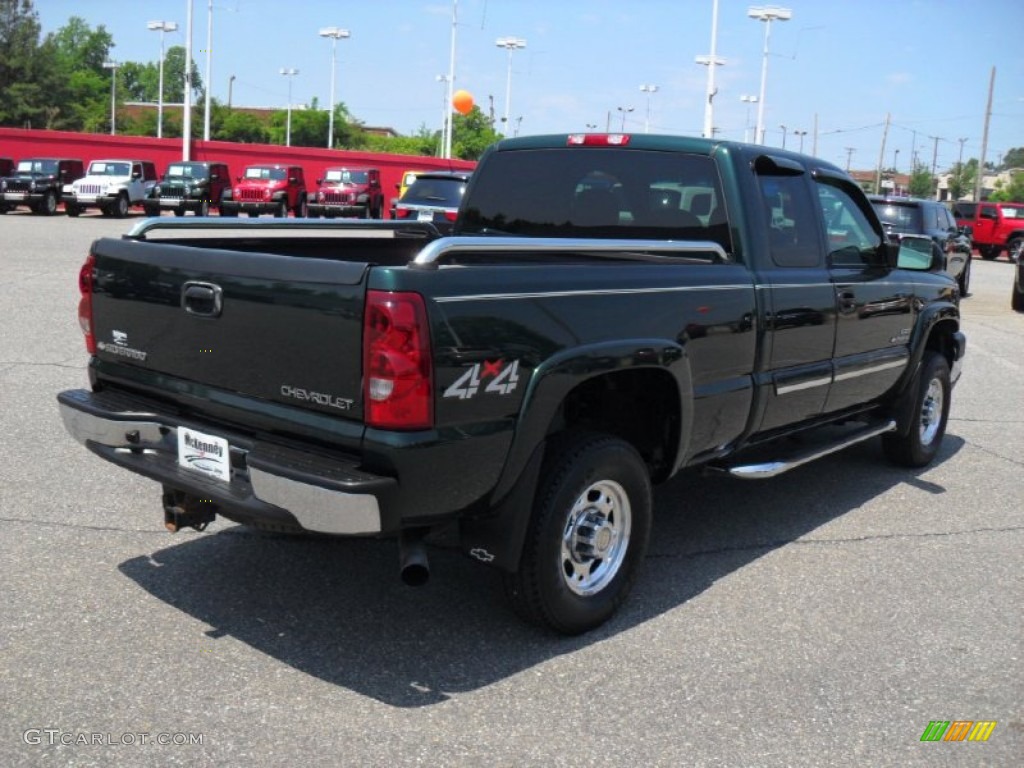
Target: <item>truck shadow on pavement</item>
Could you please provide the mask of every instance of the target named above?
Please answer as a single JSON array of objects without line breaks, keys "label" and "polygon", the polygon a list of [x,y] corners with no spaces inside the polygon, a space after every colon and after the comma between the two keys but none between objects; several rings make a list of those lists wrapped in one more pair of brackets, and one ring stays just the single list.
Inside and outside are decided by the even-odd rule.
[{"label": "truck shadow on pavement", "polygon": [[[299,671],[399,708],[429,706],[503,680],[563,654],[572,653],[635,628],[686,603],[722,579],[776,549],[785,546],[902,484],[937,495],[946,490],[912,472],[886,464],[876,440],[771,480],[751,482],[687,472],[655,491],[655,523],[646,563],[628,602],[608,624],[581,637],[565,638],[522,624],[503,600],[498,574],[449,549],[431,548],[432,579],[425,587],[408,588],[399,581],[397,547],[395,541],[289,537],[255,532],[241,526],[227,526],[212,534],[184,534],[186,541],[121,563],[120,571],[153,596],[212,628],[197,634],[198,651],[228,635]],[[963,439],[949,434],[932,468],[954,456],[965,445]]]}]

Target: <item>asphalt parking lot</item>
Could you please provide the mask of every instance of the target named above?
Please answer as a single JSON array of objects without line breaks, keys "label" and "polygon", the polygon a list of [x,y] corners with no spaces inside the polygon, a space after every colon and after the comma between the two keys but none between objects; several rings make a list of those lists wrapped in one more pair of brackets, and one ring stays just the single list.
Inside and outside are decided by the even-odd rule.
[{"label": "asphalt parking lot", "polygon": [[[217,521],[204,534],[164,530],[157,485],[95,459],[63,431],[54,397],[59,390],[85,386],[86,355],[76,318],[78,269],[93,237],[124,233],[133,220],[42,218],[19,212],[0,217],[0,573],[0,765],[449,766],[855,766],[1020,765],[1024,749],[1024,315],[1010,311],[1011,264],[974,260],[972,294],[962,305],[969,350],[941,456],[932,468],[912,473],[886,464],[875,441],[759,484],[689,473],[658,489],[651,551],[631,601],[607,626],[580,638],[554,637],[520,624],[503,602],[496,575],[448,550],[433,551],[431,583],[417,590],[400,584],[394,542],[286,538]],[[920,742],[933,720],[997,721],[987,742]]]}]

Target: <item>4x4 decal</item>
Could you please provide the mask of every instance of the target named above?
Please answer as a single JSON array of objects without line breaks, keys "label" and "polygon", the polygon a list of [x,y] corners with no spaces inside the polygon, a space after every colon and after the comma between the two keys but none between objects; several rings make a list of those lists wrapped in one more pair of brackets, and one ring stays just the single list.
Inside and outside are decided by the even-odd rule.
[{"label": "4x4 decal", "polygon": [[487,393],[502,395],[508,395],[516,389],[519,379],[518,374],[519,360],[514,361],[506,365],[504,360],[498,360],[493,362],[489,361],[474,364],[455,382],[445,390],[443,397],[448,398],[458,397],[463,400],[473,398],[478,392],[486,379],[490,379],[483,391]]}]

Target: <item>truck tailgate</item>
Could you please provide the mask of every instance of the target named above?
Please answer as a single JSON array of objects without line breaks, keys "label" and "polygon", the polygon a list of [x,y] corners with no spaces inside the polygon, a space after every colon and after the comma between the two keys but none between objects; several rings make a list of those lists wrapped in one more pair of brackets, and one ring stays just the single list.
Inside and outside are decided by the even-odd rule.
[{"label": "truck tailgate", "polygon": [[93,323],[99,358],[258,398],[328,413],[350,420],[363,419],[361,387],[362,320],[369,264],[255,252],[245,252],[129,240],[101,239],[94,243]]}]

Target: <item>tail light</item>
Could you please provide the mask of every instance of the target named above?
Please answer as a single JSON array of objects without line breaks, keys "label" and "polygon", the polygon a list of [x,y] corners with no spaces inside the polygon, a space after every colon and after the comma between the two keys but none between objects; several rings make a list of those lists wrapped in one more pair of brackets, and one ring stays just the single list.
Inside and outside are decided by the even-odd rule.
[{"label": "tail light", "polygon": [[412,213],[411,209],[398,208],[396,211],[396,218],[400,219],[404,219],[409,218]]},{"label": "tail light", "polygon": [[95,257],[91,252],[79,272],[79,288],[81,296],[78,308],[78,318],[80,326],[85,337],[86,350],[91,354],[96,354],[96,344],[93,325],[93,312],[92,299],[93,277],[95,266]]},{"label": "tail light", "polygon": [[445,210],[445,218],[449,221],[454,222],[457,217],[457,211],[453,210]]},{"label": "tail light", "polygon": [[363,338],[365,419],[368,426],[391,429],[425,429],[433,426],[433,404],[432,363],[426,311],[423,296],[409,292],[389,292],[370,290],[367,295]]}]

